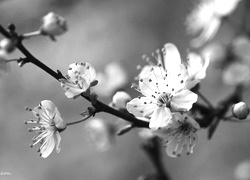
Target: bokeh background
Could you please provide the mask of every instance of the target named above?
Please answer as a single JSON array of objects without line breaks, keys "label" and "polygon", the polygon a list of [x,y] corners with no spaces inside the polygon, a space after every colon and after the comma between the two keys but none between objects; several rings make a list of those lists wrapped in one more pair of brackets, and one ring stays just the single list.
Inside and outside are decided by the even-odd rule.
[{"label": "bokeh background", "polygon": [[[118,63],[125,71],[126,82],[122,87],[130,93],[133,98],[137,95],[134,91],[130,89],[130,84],[138,73],[136,66],[144,63],[141,58],[142,54],[151,54],[155,49],[160,48],[167,42],[171,42],[177,45],[183,57],[189,47],[189,37],[185,34],[184,23],[186,17],[197,1],[189,0],[126,0],[74,0],[70,1],[64,0],[0,0],[0,23],[4,26],[11,22],[15,24],[18,32],[23,33],[35,30],[40,26],[40,18],[49,12],[53,11],[65,17],[68,21],[69,31],[54,43],[47,38],[39,37],[33,38],[25,42],[25,46],[38,58],[55,70],[58,69],[65,73],[70,63],[77,61],[87,61],[93,64],[99,72],[110,74],[105,69],[106,65],[112,62]],[[24,110],[25,106],[35,107],[42,99],[49,99],[55,102],[65,120],[70,121],[81,118],[79,113],[88,107],[89,103],[80,98],[76,100],[67,99],[58,82],[30,63],[20,69],[15,62],[11,66],[11,72],[0,79],[0,172],[10,172],[11,176],[0,176],[0,179],[21,180],[35,179],[40,180],[50,179],[57,180],[66,180],[70,179],[79,180],[132,180],[143,174],[154,172],[154,168],[148,158],[139,147],[142,142],[136,130],[116,138],[116,143],[109,151],[103,152],[97,151],[90,140],[84,124],[69,127],[62,134],[62,150],[58,155],[54,152],[46,159],[40,158],[36,152],[36,147],[30,149],[29,145],[34,134],[28,132],[24,121],[33,118],[32,114]],[[227,123],[223,122],[218,128],[212,140],[208,141],[205,129],[199,132],[199,141],[196,146],[194,154],[176,159],[163,156],[164,163],[173,180],[234,180],[233,172],[237,164],[243,160],[250,158],[250,145],[249,141],[250,131],[250,123]],[[221,82],[219,70],[209,67],[207,78],[201,82],[201,90],[214,104],[227,95],[232,89]],[[107,92],[100,92],[100,99],[106,103],[110,102],[113,91],[109,89],[109,84],[102,83]],[[223,27],[215,39],[226,41],[225,34],[230,37],[232,33],[227,27]],[[98,114],[97,117],[112,121],[118,118],[105,114]],[[23,57],[17,50],[12,56],[14,58]],[[249,95],[247,91],[244,97],[249,104]]]}]

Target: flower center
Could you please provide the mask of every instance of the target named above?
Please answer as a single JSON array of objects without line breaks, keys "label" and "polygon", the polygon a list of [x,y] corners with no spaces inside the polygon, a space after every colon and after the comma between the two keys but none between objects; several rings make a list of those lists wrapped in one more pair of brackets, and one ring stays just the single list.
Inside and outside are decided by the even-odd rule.
[{"label": "flower center", "polygon": [[170,107],[171,97],[172,96],[170,96],[165,93],[164,93],[160,95],[158,99],[158,101],[160,104],[161,105],[165,105],[166,107]]}]

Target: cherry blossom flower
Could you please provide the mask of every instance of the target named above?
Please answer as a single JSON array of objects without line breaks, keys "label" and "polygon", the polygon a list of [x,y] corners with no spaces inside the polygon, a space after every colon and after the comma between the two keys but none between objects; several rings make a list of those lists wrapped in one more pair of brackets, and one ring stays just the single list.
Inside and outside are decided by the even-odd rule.
[{"label": "cherry blossom flower", "polygon": [[139,81],[139,86],[137,90],[142,93],[143,97],[139,97],[132,100],[127,104],[127,110],[134,115],[138,117],[150,117],[149,127],[153,129],[157,129],[167,125],[169,120],[172,118],[172,112],[181,111],[189,111],[191,108],[193,103],[197,101],[198,96],[186,88],[186,83],[187,79],[185,75],[186,75],[186,69],[178,69],[181,71],[169,71],[171,72],[162,71],[162,68],[152,67],[151,72],[146,76],[145,74]]},{"label": "cherry blossom flower", "polygon": [[28,108],[27,110],[32,111],[34,115],[37,119],[35,120],[28,120],[24,122],[27,124],[37,124],[39,125],[33,127],[28,130],[31,132],[35,131],[39,133],[32,140],[32,142],[31,147],[32,147],[40,142],[42,144],[38,151],[39,152],[41,157],[46,158],[51,154],[54,148],[56,148],[56,152],[59,153],[61,148],[60,147],[61,138],[60,133],[61,131],[65,130],[66,126],[57,108],[52,101],[48,100],[42,100],[40,104],[32,109]]},{"label": "cherry blossom flower", "polygon": [[78,97],[81,93],[85,92],[90,88],[88,87],[92,86],[95,81],[96,76],[96,72],[93,66],[90,64],[86,62],[82,62],[80,63],[73,63],[69,65],[68,71],[68,75],[64,76],[67,78],[65,79],[60,79],[61,84],[62,88],[66,91],[65,94],[68,98],[74,98]]},{"label": "cherry blossom flower", "polygon": [[191,45],[194,47],[199,47],[214,37],[219,29],[223,17],[227,16],[233,12],[237,6],[237,4],[242,0],[201,0],[201,2],[186,19],[187,32],[190,34],[196,34],[200,33],[198,36],[191,41]]},{"label": "cherry blossom flower", "polygon": [[178,113],[174,113],[172,118],[169,123],[168,126],[162,128],[154,132],[156,135],[163,139],[164,143],[166,147],[166,152],[169,156],[174,157],[180,157],[185,151],[187,155],[193,153],[193,149],[198,138],[197,136],[197,132],[200,128],[199,124],[196,121],[186,114]]},{"label": "cherry blossom flower", "polygon": [[42,18],[42,24],[40,28],[42,34],[52,36],[57,36],[62,34],[66,32],[68,29],[66,21],[64,18],[52,12],[50,12]]}]

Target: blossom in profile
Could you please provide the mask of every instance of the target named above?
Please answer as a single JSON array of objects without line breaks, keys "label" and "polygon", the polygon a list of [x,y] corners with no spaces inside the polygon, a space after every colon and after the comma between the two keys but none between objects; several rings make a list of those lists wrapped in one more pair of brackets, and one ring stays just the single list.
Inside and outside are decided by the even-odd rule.
[{"label": "blossom in profile", "polygon": [[42,23],[40,29],[41,33],[45,35],[54,36],[56,36],[64,34],[68,29],[66,21],[64,18],[58,15],[53,12],[50,12],[42,18]]},{"label": "blossom in profile", "polygon": [[92,86],[95,81],[96,77],[96,72],[93,66],[90,64],[86,62],[83,62],[79,63],[74,63],[70,64],[68,70],[68,74],[64,77],[67,79],[60,79],[61,84],[62,88],[66,91],[65,94],[68,98],[74,98],[78,97],[81,93],[85,92]]},{"label": "blossom in profile", "polygon": [[31,148],[32,147],[40,142],[41,145],[39,149],[38,148],[38,153],[39,151],[41,157],[46,158],[51,154],[54,148],[56,148],[56,152],[59,153],[61,148],[60,147],[61,138],[60,133],[61,131],[65,130],[66,126],[66,125],[61,116],[60,113],[55,105],[52,101],[48,100],[44,100],[40,102],[40,104],[32,109],[28,108],[27,110],[32,111],[34,115],[37,119],[35,120],[28,120],[24,122],[27,124],[36,124],[38,125],[28,129],[31,132],[35,131],[39,133],[32,140]]},{"label": "blossom in profile", "polygon": [[179,53],[177,49],[174,45],[170,44],[166,44],[165,47],[164,68],[162,63],[159,61],[157,65],[153,65],[142,74],[139,74],[139,84],[137,90],[144,96],[133,99],[127,105],[127,110],[131,113],[137,117],[148,117],[150,120],[149,127],[152,129],[157,129],[167,125],[169,121],[172,117],[172,112],[176,112],[189,111],[191,108],[193,103],[197,102],[198,96],[185,87],[188,79],[188,75],[186,69],[182,63],[181,65],[181,61]]},{"label": "blossom in profile", "polygon": [[189,53],[187,59],[186,64],[185,62],[187,69],[188,75],[188,79],[186,87],[189,89],[190,89],[193,87],[203,79],[206,77],[206,70],[209,64],[209,58],[208,56],[202,57],[199,55],[195,53]]},{"label": "blossom in profile", "polygon": [[192,153],[193,153],[193,149],[197,140],[198,140],[197,132],[200,128],[199,124],[196,121],[186,114],[182,113],[174,113],[172,118],[169,123],[168,126],[162,128],[154,132],[156,135],[163,139],[163,141],[166,147],[166,152],[169,156],[174,157],[180,157],[184,152],[188,155]]},{"label": "blossom in profile", "polygon": [[229,15],[234,11],[237,6],[237,4],[242,0],[201,0],[200,4],[197,5],[197,6],[191,13],[187,18],[186,21],[187,33],[195,35],[200,34],[190,42],[193,47],[199,47],[214,37],[219,29],[223,18]]},{"label": "blossom in profile", "polygon": [[88,121],[85,126],[87,131],[88,132],[90,137],[93,142],[93,143],[97,149],[98,150],[102,152],[108,150],[114,142],[115,140],[115,126],[112,124],[108,123],[101,119],[96,118]]}]

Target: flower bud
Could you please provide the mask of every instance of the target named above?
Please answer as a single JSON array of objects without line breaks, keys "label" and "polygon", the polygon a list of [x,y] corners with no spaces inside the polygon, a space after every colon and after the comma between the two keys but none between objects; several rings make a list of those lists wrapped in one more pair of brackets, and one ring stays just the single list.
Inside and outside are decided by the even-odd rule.
[{"label": "flower bud", "polygon": [[115,108],[122,109],[126,109],[126,105],[128,101],[129,102],[131,99],[130,95],[127,93],[123,91],[118,91],[118,93],[117,91],[113,97],[112,102]]},{"label": "flower bud", "polygon": [[60,35],[66,32],[68,29],[66,21],[64,18],[52,12],[50,12],[42,18],[42,24],[40,28],[42,34],[46,35],[55,36]]},{"label": "flower bud", "polygon": [[16,47],[17,41],[18,40],[14,39],[5,38],[1,40],[0,43],[0,49],[4,50],[6,53],[10,53],[14,51]]},{"label": "flower bud", "polygon": [[244,119],[246,119],[249,114],[249,110],[250,111],[248,106],[247,104],[243,102],[239,102],[239,103],[233,105],[232,110],[232,112],[233,116],[241,120]]}]

